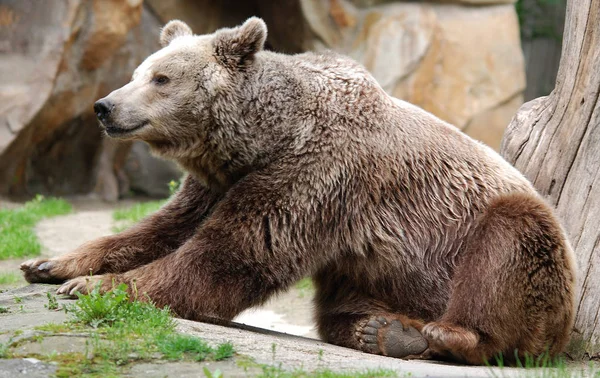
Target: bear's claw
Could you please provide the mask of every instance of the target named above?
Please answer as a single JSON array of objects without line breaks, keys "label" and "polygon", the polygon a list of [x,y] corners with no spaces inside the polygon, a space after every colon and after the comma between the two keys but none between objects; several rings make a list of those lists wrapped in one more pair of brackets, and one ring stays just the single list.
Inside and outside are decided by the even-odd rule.
[{"label": "bear's claw", "polygon": [[52,265],[52,263],[50,262],[45,262],[41,264],[40,264],[37,269],[40,271],[47,271],[51,269]]},{"label": "bear's claw", "polygon": [[72,279],[66,282],[56,290],[56,295],[64,295],[68,296],[72,298],[77,298],[77,293],[84,294],[88,294],[103,280],[103,276],[100,275],[96,276],[83,276]]},{"label": "bear's claw", "polygon": [[56,264],[50,260],[44,259],[31,259],[24,262],[20,265],[20,269],[23,273],[26,280],[31,283],[59,283],[64,282],[64,279],[58,278],[54,271]]},{"label": "bear's claw", "polygon": [[361,348],[366,352],[376,354],[381,354],[392,357],[401,358],[412,355],[418,355],[424,352],[428,347],[428,343],[418,330],[411,326],[404,326],[399,320],[393,319],[388,319],[382,316],[373,316],[367,321],[359,325],[356,334]]}]

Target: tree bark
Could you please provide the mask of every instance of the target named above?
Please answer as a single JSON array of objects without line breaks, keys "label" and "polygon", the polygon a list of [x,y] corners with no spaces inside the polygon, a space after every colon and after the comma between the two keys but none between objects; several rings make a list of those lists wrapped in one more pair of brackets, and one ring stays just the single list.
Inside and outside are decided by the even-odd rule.
[{"label": "tree bark", "polygon": [[568,0],[562,54],[555,89],[549,96],[538,98],[523,105],[509,126],[502,141],[501,154],[531,180],[534,185],[556,209],[568,234],[577,256],[578,270],[576,309],[577,313],[569,353],[576,358],[586,357],[591,358],[600,356],[600,100],[600,0]]}]

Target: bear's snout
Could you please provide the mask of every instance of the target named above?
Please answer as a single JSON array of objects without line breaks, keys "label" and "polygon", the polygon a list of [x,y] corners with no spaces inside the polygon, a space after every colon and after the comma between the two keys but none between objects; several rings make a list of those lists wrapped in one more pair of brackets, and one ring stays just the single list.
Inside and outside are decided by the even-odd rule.
[{"label": "bear's snout", "polygon": [[109,100],[105,99],[102,99],[97,101],[94,105],[94,110],[96,114],[98,119],[101,121],[105,121],[109,116],[115,105]]}]

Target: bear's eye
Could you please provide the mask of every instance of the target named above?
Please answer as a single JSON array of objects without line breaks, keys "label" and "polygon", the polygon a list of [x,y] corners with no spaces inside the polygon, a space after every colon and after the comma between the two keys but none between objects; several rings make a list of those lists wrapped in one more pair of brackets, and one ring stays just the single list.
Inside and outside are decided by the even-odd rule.
[{"label": "bear's eye", "polygon": [[161,75],[157,75],[153,77],[152,82],[155,84],[160,85],[164,85],[168,83],[169,82],[169,78],[167,76]]}]

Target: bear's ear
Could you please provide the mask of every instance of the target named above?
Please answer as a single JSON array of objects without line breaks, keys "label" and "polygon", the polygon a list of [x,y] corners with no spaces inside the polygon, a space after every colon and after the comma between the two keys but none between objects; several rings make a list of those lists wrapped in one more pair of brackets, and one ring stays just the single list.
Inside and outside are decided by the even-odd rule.
[{"label": "bear's ear", "polygon": [[224,29],[216,32],[213,42],[213,46],[215,55],[223,64],[234,67],[244,65],[251,61],[255,54],[263,49],[267,34],[267,29],[266,25],[262,19],[255,17],[251,17],[242,25],[236,28],[230,29]]},{"label": "bear's ear", "polygon": [[162,47],[168,46],[172,41],[178,37],[191,35],[193,34],[191,28],[185,23],[179,20],[170,20],[162,29],[160,35],[160,43]]}]

